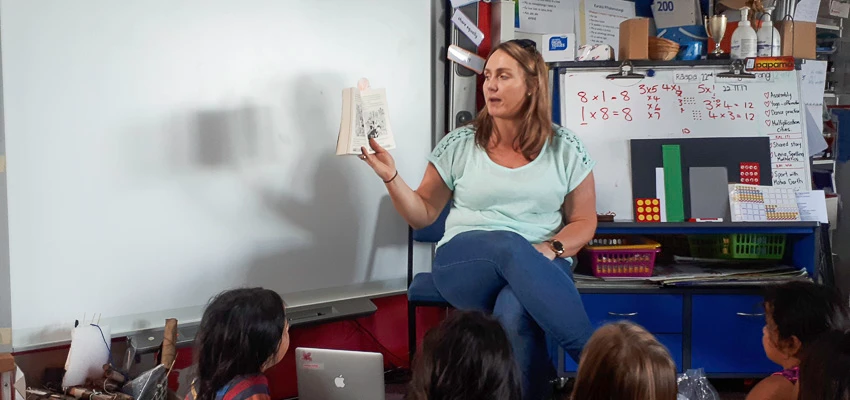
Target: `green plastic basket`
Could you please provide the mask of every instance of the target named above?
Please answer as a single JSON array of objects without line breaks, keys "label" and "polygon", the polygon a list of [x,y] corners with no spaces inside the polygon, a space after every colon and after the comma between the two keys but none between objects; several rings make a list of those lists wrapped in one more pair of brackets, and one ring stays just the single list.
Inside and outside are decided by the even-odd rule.
[{"label": "green plastic basket", "polygon": [[738,259],[766,259],[775,260],[782,259],[785,253],[786,235],[782,234],[732,234],[728,235],[693,235],[688,237],[691,256],[703,258]]}]

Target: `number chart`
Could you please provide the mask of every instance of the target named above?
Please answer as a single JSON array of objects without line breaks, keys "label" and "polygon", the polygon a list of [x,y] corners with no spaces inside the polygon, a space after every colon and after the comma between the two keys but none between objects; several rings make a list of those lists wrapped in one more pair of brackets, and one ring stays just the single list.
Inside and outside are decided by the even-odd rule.
[{"label": "number chart", "polygon": [[596,183],[598,213],[615,212],[618,220],[633,219],[629,139],[673,138],[748,137],[766,136],[770,139],[771,177],[762,178],[762,184],[805,191],[809,186],[809,168],[798,76],[797,71],[758,73],[755,79],[728,78],[715,75],[723,70],[712,68],[694,68],[685,70],[658,69],[653,76],[640,79],[607,79],[612,70],[568,71],[561,75],[561,122],[581,139],[597,164],[594,172]]}]

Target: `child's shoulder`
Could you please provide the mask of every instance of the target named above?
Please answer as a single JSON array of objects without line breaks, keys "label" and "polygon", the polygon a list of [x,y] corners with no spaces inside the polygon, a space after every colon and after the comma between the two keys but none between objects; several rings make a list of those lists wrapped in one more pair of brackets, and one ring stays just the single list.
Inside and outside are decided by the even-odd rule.
[{"label": "child's shoulder", "polygon": [[748,394],[745,400],[780,400],[787,399],[791,400],[796,399],[795,384],[782,375],[771,375],[759,382]]},{"label": "child's shoulder", "polygon": [[222,395],[216,396],[217,400],[265,400],[269,399],[269,395],[268,380],[263,374],[257,375],[238,377],[233,380],[227,385],[226,390]]},{"label": "child's shoulder", "polygon": [[[216,400],[270,400],[269,391],[267,378],[262,375],[241,376],[233,379],[226,386],[219,390],[215,397]],[[184,400],[194,400],[198,398],[194,381],[189,391]]]}]

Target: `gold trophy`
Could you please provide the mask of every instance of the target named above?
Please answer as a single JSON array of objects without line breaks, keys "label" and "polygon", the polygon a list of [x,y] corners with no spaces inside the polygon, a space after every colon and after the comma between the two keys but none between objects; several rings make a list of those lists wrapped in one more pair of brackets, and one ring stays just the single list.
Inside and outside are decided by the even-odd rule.
[{"label": "gold trophy", "polygon": [[707,59],[727,59],[731,56],[723,52],[720,44],[725,34],[727,23],[727,19],[725,15],[715,15],[710,17],[706,16],[704,19],[704,23],[707,34],[715,41],[715,49],[707,54]]}]

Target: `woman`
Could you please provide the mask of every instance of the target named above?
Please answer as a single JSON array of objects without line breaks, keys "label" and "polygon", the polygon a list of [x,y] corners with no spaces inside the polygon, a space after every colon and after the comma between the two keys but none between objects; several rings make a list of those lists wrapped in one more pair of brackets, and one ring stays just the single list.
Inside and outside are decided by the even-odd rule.
[{"label": "woman", "polygon": [[433,267],[434,282],[442,295],[455,308],[491,312],[500,320],[507,332],[522,373],[524,399],[538,399],[544,396],[548,380],[541,367],[551,374],[543,334],[557,342],[573,359],[578,360],[582,349],[593,331],[569,272],[570,263],[567,258],[576,254],[593,236],[596,226],[594,178],[591,171],[594,164],[578,139],[568,130],[552,125],[547,81],[548,71],[542,57],[529,40],[515,40],[498,45],[488,58],[484,73],[483,89],[486,105],[471,125],[450,132],[434,149],[419,187],[414,191],[399,177],[392,156],[371,139],[372,155],[363,147],[361,157],[384,182],[397,211],[413,228],[423,228],[433,223],[449,200],[453,198],[444,236],[438,245]]},{"label": "woman", "polygon": [[407,398],[411,400],[489,400],[493,399],[508,400],[520,400],[520,384],[510,345],[504,331],[498,322],[480,313],[458,311],[452,313],[440,326],[428,332],[423,342],[423,347],[412,368],[412,378]]}]

